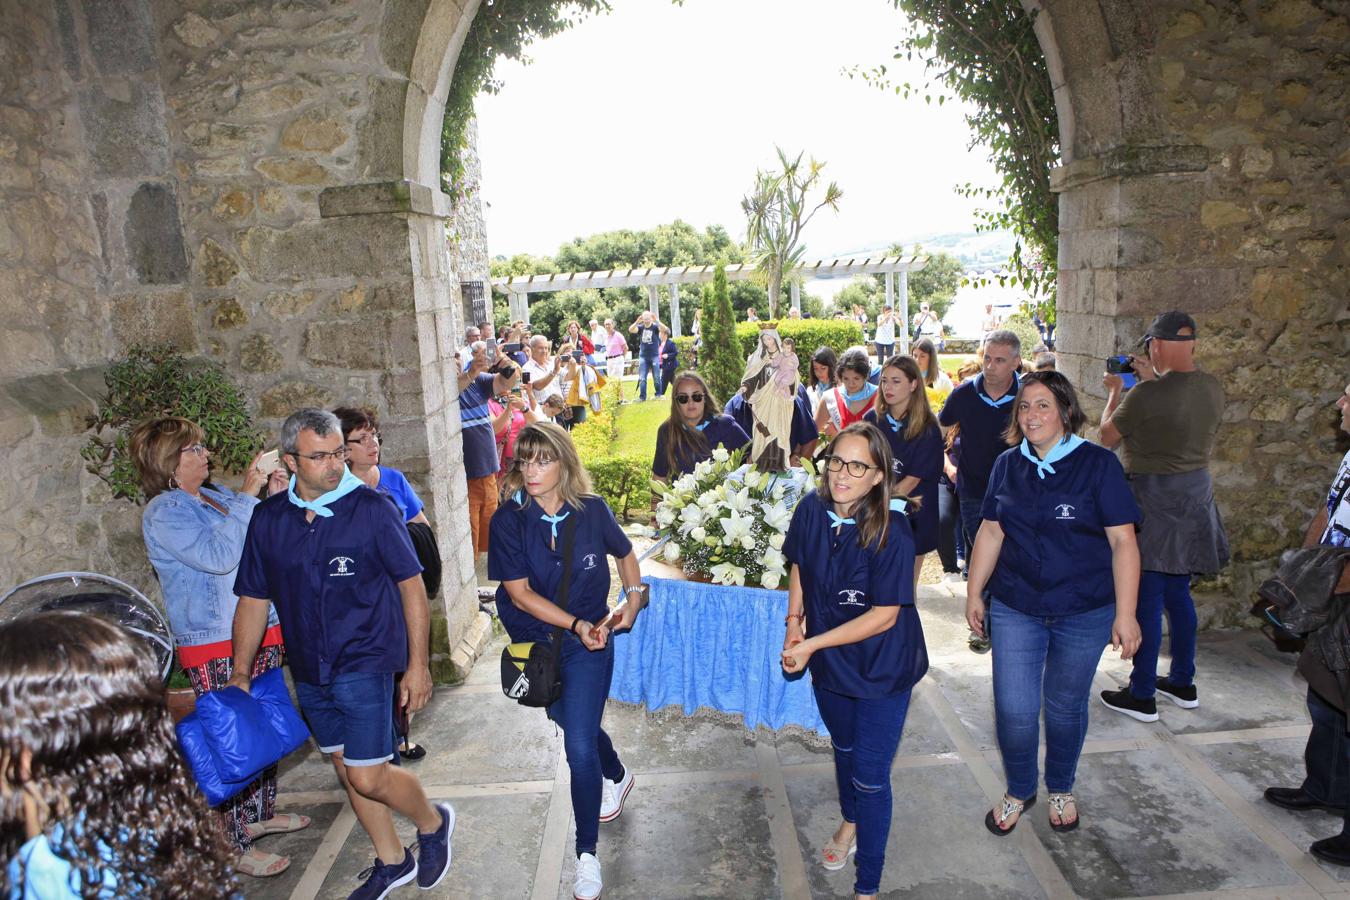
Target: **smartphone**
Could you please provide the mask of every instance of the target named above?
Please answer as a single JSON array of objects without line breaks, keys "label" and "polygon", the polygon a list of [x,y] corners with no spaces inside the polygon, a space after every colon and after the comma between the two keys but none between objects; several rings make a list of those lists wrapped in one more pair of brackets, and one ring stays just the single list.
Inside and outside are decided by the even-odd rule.
[{"label": "smartphone", "polygon": [[485,342],[487,346],[487,357],[490,361],[495,363],[498,357],[498,350],[497,343],[495,338],[488,338]]},{"label": "smartphone", "polygon": [[260,457],[257,468],[265,475],[269,475],[281,466],[279,455],[279,450],[274,449],[265,453]]},{"label": "smartphone", "polygon": [[574,361],[578,363],[582,362],[585,358],[585,352],[578,350],[574,350],[571,355]]},{"label": "smartphone", "polygon": [[516,385],[511,388],[509,392],[511,396],[518,398],[522,396],[522,389],[520,385]]},{"label": "smartphone", "polygon": [[1137,382],[1132,358],[1127,355],[1117,355],[1106,358],[1106,371],[1110,374],[1118,374],[1122,380],[1122,390],[1129,391]]},{"label": "smartphone", "polygon": [[522,369],[521,374],[521,385],[529,385],[531,382],[531,372]]},{"label": "smartphone", "polygon": [[500,350],[501,353],[509,355],[521,352],[524,344],[518,343],[509,343],[501,345]]}]

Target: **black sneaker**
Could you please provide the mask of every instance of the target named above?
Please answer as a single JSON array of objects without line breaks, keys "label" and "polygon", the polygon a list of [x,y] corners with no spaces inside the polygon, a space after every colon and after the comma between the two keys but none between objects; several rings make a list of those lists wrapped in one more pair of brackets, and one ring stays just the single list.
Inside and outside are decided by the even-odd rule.
[{"label": "black sneaker", "polygon": [[1184,686],[1173,685],[1167,678],[1158,678],[1156,682],[1156,693],[1168,699],[1180,708],[1193,709],[1199,706],[1197,691],[1194,685]]},{"label": "black sneaker", "polygon": [[1116,691],[1103,691],[1100,696],[1103,703],[1109,708],[1142,722],[1155,722],[1159,719],[1154,698],[1142,699],[1134,697],[1127,687]]}]

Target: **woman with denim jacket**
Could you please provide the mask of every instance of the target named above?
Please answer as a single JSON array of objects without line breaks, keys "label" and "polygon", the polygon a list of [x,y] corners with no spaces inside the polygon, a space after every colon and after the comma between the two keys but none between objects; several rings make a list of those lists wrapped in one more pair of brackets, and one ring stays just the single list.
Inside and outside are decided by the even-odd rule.
[{"label": "woman with denim jacket", "polygon": [[[195,423],[175,416],[142,422],[133,432],[128,446],[148,503],[141,523],[148,556],[158,575],[179,658],[196,694],[224,688],[232,673],[232,625],[237,599],[232,588],[258,491],[266,484],[269,495],[287,487],[284,468],[268,473],[259,468],[261,453],[250,465],[239,494],[210,482],[210,455],[204,445],[204,432]],[[219,808],[225,835],[236,852],[236,870],[255,877],[277,876],[290,865],[289,859],[252,848],[255,837],[298,830],[309,825],[309,818],[295,814],[275,816],[276,770],[273,766],[248,788]],[[283,650],[280,628],[273,612],[265,639],[254,664],[254,675],[282,666]]]}]

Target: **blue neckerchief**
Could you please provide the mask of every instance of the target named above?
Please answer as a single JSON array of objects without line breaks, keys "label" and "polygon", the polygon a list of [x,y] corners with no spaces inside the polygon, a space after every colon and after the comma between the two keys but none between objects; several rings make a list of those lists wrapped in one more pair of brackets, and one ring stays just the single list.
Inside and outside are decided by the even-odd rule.
[{"label": "blue neckerchief", "polygon": [[984,374],[980,373],[975,377],[974,386],[977,394],[983,402],[992,407],[997,408],[1012,402],[1020,386],[1020,381],[1014,372],[1012,384],[1007,392],[997,401],[990,398],[984,388]]},{"label": "blue neckerchief", "polygon": [[539,517],[544,521],[549,522],[551,527],[551,535],[552,541],[556,544],[558,533],[557,526],[571,515],[569,510],[559,515],[553,515],[543,514]]},{"label": "blue neckerchief", "polygon": [[287,495],[290,503],[300,508],[310,510],[320,517],[331,517],[334,513],[327,507],[349,493],[365,485],[362,480],[351,473],[350,469],[344,466],[343,476],[337,487],[312,501],[301,500],[295,492],[296,477],[292,475],[289,484]]},{"label": "blue neckerchief", "polygon": [[905,499],[896,497],[891,499],[889,503],[889,507],[891,511],[906,513],[908,508],[908,503]]},{"label": "blue neckerchief", "polygon": [[831,510],[826,510],[827,514],[831,521],[831,526],[838,531],[844,525],[856,525],[855,519],[851,517],[845,518],[839,516]]},{"label": "blue neckerchief", "polygon": [[522,507],[527,504],[523,489],[519,489],[512,495],[512,499],[520,506]]},{"label": "blue neckerchief", "polygon": [[713,420],[710,418],[693,427],[696,431],[701,432],[705,431],[708,426]]},{"label": "blue neckerchief", "polygon": [[890,424],[893,433],[899,433],[906,422],[908,418],[896,421],[888,411],[885,415],[886,422]]},{"label": "blue neckerchief", "polygon": [[868,399],[878,390],[877,386],[867,382],[861,390],[856,394],[851,394],[844,391],[844,396],[847,402],[852,403],[859,402]]},{"label": "blue neckerchief", "polygon": [[1047,473],[1052,475],[1056,474],[1053,463],[1067,456],[1083,443],[1084,439],[1076,435],[1066,435],[1050,452],[1042,461],[1031,449],[1028,441],[1024,438],[1021,443],[1020,448],[1021,455],[1028,459],[1036,466],[1038,477],[1044,481]]}]

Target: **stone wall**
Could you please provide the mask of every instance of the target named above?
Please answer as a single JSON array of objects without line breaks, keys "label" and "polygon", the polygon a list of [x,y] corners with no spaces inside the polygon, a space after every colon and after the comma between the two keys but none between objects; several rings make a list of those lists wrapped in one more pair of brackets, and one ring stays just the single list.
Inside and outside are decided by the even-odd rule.
[{"label": "stone wall", "polygon": [[1236,621],[1282,549],[1296,545],[1334,470],[1339,447],[1332,404],[1347,382],[1347,266],[1350,262],[1350,203],[1344,190],[1350,174],[1349,22],[1346,5],[1287,0],[1265,3],[1212,3],[1183,0],[1099,4],[1067,1],[1046,3],[1040,29],[1057,83],[1065,164],[1056,174],[1061,216],[1059,322],[1062,365],[1101,409],[1103,358],[1132,347],[1154,314],[1173,307],[1191,311],[1199,322],[1198,360],[1225,383],[1227,406],[1212,468],[1219,502],[1233,542],[1234,563],[1214,589],[1222,604],[1206,611],[1212,621]]},{"label": "stone wall", "polygon": [[[487,320],[491,325],[492,313],[490,278],[490,259],[482,199],[482,168],[478,150],[477,119],[469,124],[467,131],[467,146],[462,154],[463,174],[452,199],[453,211],[449,232],[449,249],[452,266],[462,283],[477,281],[483,284]],[[466,297],[463,312],[466,323],[474,321],[469,301]]]},{"label": "stone wall", "polygon": [[443,234],[450,209],[443,194],[403,180],[402,130],[407,78],[427,3],[414,0],[294,0],[223,4],[201,0],[64,0],[42,5],[3,0],[3,85],[0,187],[7,213],[0,226],[1,332],[11,350],[1,405],[11,471],[31,471],[0,490],[8,514],[0,525],[0,583],[64,567],[94,568],[153,587],[139,535],[139,509],[111,501],[78,462],[83,417],[99,390],[102,367],[132,342],[162,339],[221,363],[253,396],[261,423],[270,430],[299,405],[368,404],[381,413],[386,462],[404,470],[427,500],[446,562],[445,597],[452,641],[475,614],[455,393],[445,390],[462,324]]}]

